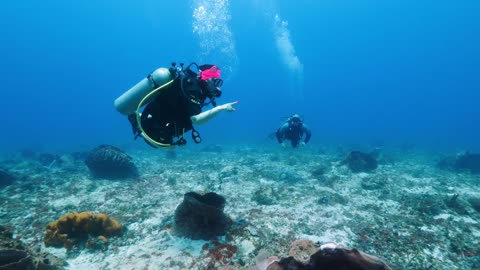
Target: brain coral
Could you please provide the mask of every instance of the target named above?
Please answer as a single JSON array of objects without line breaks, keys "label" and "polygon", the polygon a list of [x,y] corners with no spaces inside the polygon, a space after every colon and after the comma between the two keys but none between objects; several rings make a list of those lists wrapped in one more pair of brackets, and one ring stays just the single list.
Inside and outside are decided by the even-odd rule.
[{"label": "brain coral", "polygon": [[96,177],[110,179],[124,179],[138,176],[138,172],[132,158],[120,149],[110,145],[100,145],[89,153],[85,161],[85,163],[89,169],[92,174]]}]

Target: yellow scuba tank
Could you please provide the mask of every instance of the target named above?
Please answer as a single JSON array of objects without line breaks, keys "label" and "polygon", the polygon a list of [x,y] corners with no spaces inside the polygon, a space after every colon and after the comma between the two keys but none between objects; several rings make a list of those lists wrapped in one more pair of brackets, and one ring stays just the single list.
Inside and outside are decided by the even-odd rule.
[{"label": "yellow scuba tank", "polygon": [[[124,93],[114,101],[115,108],[121,113],[125,115],[129,115],[135,113],[140,102],[153,90],[167,83],[173,79],[173,77],[168,68],[158,68],[146,77]],[[145,104],[156,96],[153,92],[151,97],[149,95],[148,99],[143,102]]]}]

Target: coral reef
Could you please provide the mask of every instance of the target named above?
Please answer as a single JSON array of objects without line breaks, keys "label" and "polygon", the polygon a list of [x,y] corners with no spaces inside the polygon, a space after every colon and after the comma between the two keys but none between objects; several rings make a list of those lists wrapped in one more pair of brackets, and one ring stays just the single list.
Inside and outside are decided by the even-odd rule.
[{"label": "coral reef", "polygon": [[87,157],[88,157],[89,153],[88,151],[74,151],[76,152],[71,152],[70,155],[75,161],[80,161],[84,162]]},{"label": "coral reef", "polygon": [[322,179],[322,178],[328,170],[329,169],[325,166],[320,166],[311,172],[312,176],[318,179]]},{"label": "coral reef", "polygon": [[132,158],[121,150],[113,146],[107,145],[101,145],[96,148],[92,150],[86,158],[85,163],[88,167],[93,175],[100,178],[113,179],[122,179],[134,177],[138,176],[138,171],[132,160]]},{"label": "coral reef", "polygon": [[60,156],[56,154],[46,153],[40,153],[36,158],[37,161],[44,166],[50,166],[55,163],[61,164],[63,162]]},{"label": "coral reef", "polygon": [[10,185],[15,181],[15,177],[11,175],[11,174],[4,170],[0,168],[0,188]]},{"label": "coral reef", "polygon": [[358,151],[353,151],[349,153],[349,154],[346,158],[342,163],[343,164],[347,165],[347,166],[351,171],[355,173],[364,172],[369,172],[374,170],[378,167],[377,160],[370,154]]},{"label": "coral reef", "polygon": [[61,155],[49,153],[43,152],[45,153],[40,153],[32,149],[27,148],[20,151],[19,156],[23,159],[28,160],[35,161],[39,163],[44,166],[50,166],[55,163],[60,164],[63,162]]},{"label": "coral reef", "polygon": [[384,175],[374,175],[370,177],[363,178],[361,184],[362,188],[366,190],[378,190],[383,188],[388,182],[388,177]]},{"label": "coral reef", "polygon": [[439,160],[436,164],[436,167],[443,170],[455,170],[454,165],[455,167],[456,157],[448,156],[449,157],[444,157]]},{"label": "coral reef", "polygon": [[338,194],[333,192],[322,191],[318,193],[318,198],[317,203],[321,205],[327,206],[329,205],[334,206],[332,205],[340,204],[344,205],[348,202],[347,198],[344,197]]},{"label": "coral reef", "polygon": [[89,239],[89,236],[97,237],[101,242],[108,243],[106,236],[111,236],[120,235],[122,232],[122,227],[120,223],[113,218],[102,213],[98,214],[89,212],[84,212],[78,213],[74,212],[63,216],[47,225],[44,237],[45,246],[64,247],[67,249],[71,249],[83,241],[87,241],[86,246],[87,248],[91,248],[95,247],[95,239]]},{"label": "coral reef", "polygon": [[[0,167],[20,179],[6,188],[0,189],[0,223],[15,226],[17,233],[13,236],[35,249],[50,251],[68,262],[76,269],[194,269],[244,269],[254,263],[253,259],[262,249],[280,257],[289,257],[291,243],[298,239],[307,239],[316,243],[335,242],[381,257],[394,269],[416,269],[463,270],[480,269],[480,199],[479,175],[437,169],[431,162],[442,153],[428,149],[405,152],[396,147],[381,150],[383,156],[395,156],[395,163],[379,166],[374,173],[353,174],[347,166],[338,166],[339,156],[346,157],[350,151],[338,152],[336,145],[324,145],[321,154],[315,144],[297,151],[261,145],[224,145],[222,154],[201,151],[201,146],[182,148],[177,159],[170,159],[158,151],[143,148],[129,151],[143,174],[133,181],[97,181],[90,173],[81,159],[66,155],[61,156],[64,163],[52,170],[31,159],[27,160],[9,156],[0,161]],[[223,209],[235,222],[224,234],[212,240],[193,240],[175,234],[173,213],[187,191],[208,190],[222,195],[228,200]],[[79,240],[77,246],[101,250],[108,248],[104,253],[78,248],[67,250],[63,248],[45,247],[42,236],[46,225],[68,212],[89,210],[121,216],[125,232],[122,237],[92,236]],[[297,252],[304,259],[310,252],[306,247]]]},{"label": "coral reef", "polygon": [[277,194],[273,188],[271,187],[263,187],[257,190],[256,190],[252,196],[252,201],[254,201],[260,205],[271,205],[275,204],[278,198],[277,199]]},{"label": "coral reef", "polygon": [[211,246],[207,244],[202,248],[208,250],[208,252],[205,257],[210,259],[207,268],[215,268],[219,265],[226,265],[232,262],[234,256],[238,250],[237,246],[229,244],[221,244],[217,241],[213,241],[213,245]]},{"label": "coral reef", "polygon": [[461,215],[468,215],[469,213],[465,205],[467,204],[463,202],[464,201],[459,199],[460,194],[454,194],[452,197],[445,200],[445,205],[450,209],[456,212]]},{"label": "coral reef", "polygon": [[467,171],[473,174],[480,174],[480,154],[475,154],[466,152],[458,155],[454,157],[452,156],[447,157],[443,158],[437,163],[437,167],[441,169],[454,171],[459,172]]},{"label": "coral reef", "polygon": [[218,145],[217,145],[209,144],[211,145],[207,145],[202,148],[202,151],[206,152],[217,153],[222,153],[223,151],[223,150],[222,146]]},{"label": "coral reef", "polygon": [[311,255],[315,253],[319,248],[320,247],[313,242],[314,241],[306,240],[295,240],[291,245],[291,247],[288,253],[288,255],[294,258],[295,260],[303,262],[307,262]]},{"label": "coral reef", "polygon": [[480,198],[476,197],[474,198],[469,198],[468,201],[472,207],[472,208],[478,212],[480,212]]},{"label": "coral reef", "polygon": [[58,270],[63,269],[66,264],[66,262],[50,254],[33,250],[27,247],[24,243],[17,239],[13,239],[13,234],[9,229],[3,226],[0,226],[0,269],[20,269],[37,270]]},{"label": "coral reef", "polygon": [[184,201],[176,208],[174,218],[174,229],[176,234],[193,239],[202,239],[206,240],[213,239],[218,236],[225,234],[232,222],[223,212],[226,200],[221,196],[212,192],[202,194],[194,192],[189,192],[184,195]]},{"label": "coral reef", "polygon": [[460,171],[464,171],[465,170],[470,172],[473,174],[480,174],[480,154],[465,153],[457,157],[456,160],[454,164],[454,168]]}]

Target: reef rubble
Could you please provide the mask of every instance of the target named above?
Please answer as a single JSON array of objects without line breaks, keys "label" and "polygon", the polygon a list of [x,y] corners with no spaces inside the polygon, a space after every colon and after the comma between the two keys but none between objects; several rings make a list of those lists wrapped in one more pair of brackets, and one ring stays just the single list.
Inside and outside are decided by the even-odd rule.
[{"label": "reef rubble", "polygon": [[[309,145],[301,149],[288,149],[259,145],[222,146],[222,151],[205,151],[200,147],[181,148],[174,157],[160,154],[158,150],[142,149],[125,149],[138,171],[138,175],[120,181],[98,178],[92,175],[82,159],[73,154],[57,153],[61,161],[49,167],[36,160],[10,157],[0,160],[0,167],[17,177],[16,181],[0,189],[0,224],[15,227],[12,236],[44,252],[49,252],[69,263],[67,269],[216,269],[223,267],[245,269],[255,265],[255,259],[263,249],[280,258],[289,256],[290,244],[295,241],[307,240],[317,243],[333,242],[380,257],[394,269],[480,269],[480,175],[467,172],[439,169],[433,161],[441,157],[441,153],[421,151],[415,152],[392,148],[381,150],[396,162],[379,162],[376,168],[367,172],[352,172],[343,162],[346,153],[335,147]],[[88,212],[107,213],[115,217],[124,229],[122,236],[109,238],[108,249],[93,250],[77,247],[69,249],[44,246],[43,232],[49,223],[70,212]],[[232,221],[225,232],[214,238],[193,240],[175,234],[174,212],[186,193],[199,191],[220,193],[225,199],[222,209]]]}]

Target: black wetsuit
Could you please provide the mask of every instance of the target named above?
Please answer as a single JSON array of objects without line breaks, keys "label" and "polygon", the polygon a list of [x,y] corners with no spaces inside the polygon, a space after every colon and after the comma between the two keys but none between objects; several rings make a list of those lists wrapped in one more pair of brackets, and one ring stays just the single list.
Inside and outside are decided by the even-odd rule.
[{"label": "black wetsuit", "polygon": [[155,99],[148,104],[143,111],[141,117],[141,122],[144,132],[153,140],[163,144],[175,144],[174,137],[182,138],[185,133],[193,128],[190,117],[201,113],[204,102],[206,98],[200,85],[200,81],[196,78],[196,74],[190,70],[186,70],[184,75],[178,78],[169,86],[161,91]]},{"label": "black wetsuit", "polygon": [[305,138],[304,143],[308,143],[311,137],[311,132],[308,128],[307,126],[302,123],[299,125],[293,125],[287,122],[287,123],[283,124],[276,132],[276,137],[279,143],[281,143],[285,140],[290,140],[291,142],[292,147],[297,147],[304,134],[305,134]]}]

